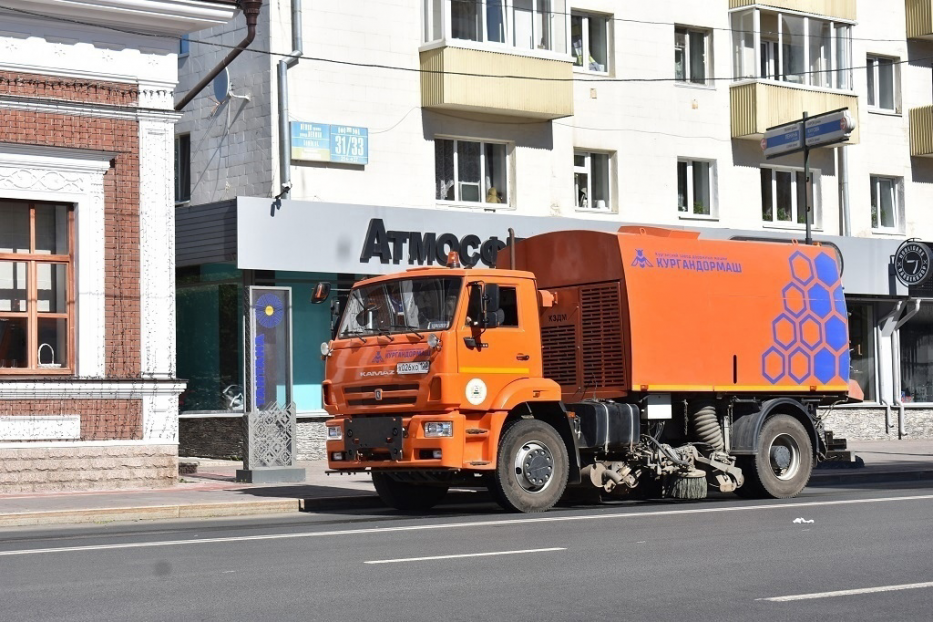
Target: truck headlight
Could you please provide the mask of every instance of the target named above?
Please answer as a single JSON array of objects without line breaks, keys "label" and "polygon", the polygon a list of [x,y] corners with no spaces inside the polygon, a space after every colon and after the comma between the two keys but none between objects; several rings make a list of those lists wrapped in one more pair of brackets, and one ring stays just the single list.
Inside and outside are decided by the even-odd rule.
[{"label": "truck headlight", "polygon": [[323,357],[327,357],[331,355],[332,350],[330,342],[322,342],[320,349],[321,354]]},{"label": "truck headlight", "polygon": [[343,434],[342,427],[338,426],[327,426],[327,441],[339,441],[343,439]]},{"label": "truck headlight", "polygon": [[452,422],[426,422],[423,424],[425,437],[452,437],[453,433],[452,427]]}]

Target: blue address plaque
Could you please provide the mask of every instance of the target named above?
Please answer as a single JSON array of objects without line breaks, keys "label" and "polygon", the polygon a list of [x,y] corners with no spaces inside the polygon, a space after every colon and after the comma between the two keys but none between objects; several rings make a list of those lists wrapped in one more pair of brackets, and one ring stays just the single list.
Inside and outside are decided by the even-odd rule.
[{"label": "blue address plaque", "polygon": [[299,122],[291,122],[292,160],[298,160],[363,165],[368,164],[368,129],[361,127],[333,125]]}]

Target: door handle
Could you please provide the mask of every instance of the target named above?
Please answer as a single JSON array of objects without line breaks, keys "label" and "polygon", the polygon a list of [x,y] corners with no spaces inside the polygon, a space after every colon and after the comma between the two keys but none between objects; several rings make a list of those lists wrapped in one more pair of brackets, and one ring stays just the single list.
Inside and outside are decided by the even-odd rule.
[{"label": "door handle", "polygon": [[516,359],[522,361],[527,361],[530,359],[530,355],[526,354],[522,354],[521,353],[517,354]]}]

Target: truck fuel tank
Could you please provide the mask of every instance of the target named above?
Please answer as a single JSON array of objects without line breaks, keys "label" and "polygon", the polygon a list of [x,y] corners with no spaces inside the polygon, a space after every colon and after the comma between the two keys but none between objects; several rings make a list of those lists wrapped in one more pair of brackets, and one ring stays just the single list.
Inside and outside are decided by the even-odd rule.
[{"label": "truck fuel tank", "polygon": [[602,449],[606,451],[623,448],[638,443],[640,436],[640,415],[638,407],[632,404],[606,401],[587,401],[568,405],[568,410],[573,411],[580,424],[580,449]]}]

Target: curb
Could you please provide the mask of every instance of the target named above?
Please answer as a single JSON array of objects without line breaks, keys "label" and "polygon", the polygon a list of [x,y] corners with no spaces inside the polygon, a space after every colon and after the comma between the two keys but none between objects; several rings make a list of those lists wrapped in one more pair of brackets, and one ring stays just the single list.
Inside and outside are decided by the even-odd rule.
[{"label": "curb", "polygon": [[297,499],[242,502],[188,504],[135,507],[63,510],[0,514],[0,527],[34,526],[97,523],[104,522],[154,520],[194,518],[210,518],[298,512],[300,503]]},{"label": "curb", "polygon": [[839,472],[813,473],[807,487],[834,486],[848,484],[889,483],[933,480],[933,469],[929,470],[891,471],[864,471],[843,470],[847,472]]}]

